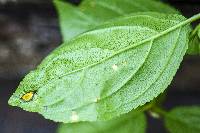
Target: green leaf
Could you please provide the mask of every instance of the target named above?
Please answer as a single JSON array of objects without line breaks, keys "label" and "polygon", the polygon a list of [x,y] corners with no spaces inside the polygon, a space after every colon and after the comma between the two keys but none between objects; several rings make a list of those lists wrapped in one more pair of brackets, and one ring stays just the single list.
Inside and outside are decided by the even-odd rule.
[{"label": "green leaf", "polygon": [[95,21],[89,16],[80,11],[78,8],[72,5],[67,3],[60,0],[55,0],[54,2],[58,12],[59,17],[59,21],[61,28],[61,30],[63,37],[64,40],[68,40],[72,38],[80,33],[82,33],[88,29],[89,29],[95,25],[96,25],[97,22]]},{"label": "green leaf", "polygon": [[64,41],[67,41],[79,34],[89,30],[105,21],[124,15],[131,13],[137,12],[141,12],[152,11],[166,13],[179,13],[175,9],[167,5],[160,2],[156,2],[151,0],[102,0],[85,0],[81,3],[79,7],[77,7],[73,6],[62,0],[54,0],[55,5],[57,9],[59,17],[59,20]]},{"label": "green leaf", "polygon": [[200,23],[194,30],[191,34],[190,37],[189,43],[189,47],[187,51],[187,54],[192,55],[200,55]]},{"label": "green leaf", "polygon": [[146,127],[146,119],[144,114],[142,113],[138,113],[136,114],[130,114],[124,115],[120,117],[109,121],[103,122],[83,122],[66,124],[62,124],[59,126],[58,131],[57,133],[145,133]]},{"label": "green leaf", "polygon": [[198,36],[200,40],[200,26],[198,30]]},{"label": "green leaf", "polygon": [[[56,121],[68,123],[74,121],[74,116],[77,118],[76,121],[87,121],[108,120],[112,118],[128,112],[139,107],[152,100],[165,90],[173,78],[184,56],[188,46],[188,36],[190,29],[189,23],[200,17],[197,15],[187,20],[182,16],[174,14],[165,15],[167,14],[146,12],[142,13],[133,14],[103,25],[94,30],[85,33],[78,36],[72,40],[62,45],[54,51],[40,64],[36,70],[28,74],[20,84],[13,96],[9,99],[9,105],[18,106],[28,111],[38,112],[47,118]],[[24,98],[26,93],[30,94],[30,92],[35,92],[31,101],[26,101],[31,97]]]},{"label": "green leaf", "polygon": [[196,106],[192,106],[190,107],[178,107],[170,111],[165,117],[165,123],[166,127],[170,132],[171,133],[200,133],[200,107]]}]

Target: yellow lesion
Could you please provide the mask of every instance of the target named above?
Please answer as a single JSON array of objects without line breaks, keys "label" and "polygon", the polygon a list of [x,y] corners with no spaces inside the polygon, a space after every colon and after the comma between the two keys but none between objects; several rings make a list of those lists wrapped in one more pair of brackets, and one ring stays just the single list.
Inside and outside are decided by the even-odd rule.
[{"label": "yellow lesion", "polygon": [[31,100],[32,100],[33,96],[34,96],[34,92],[29,92],[25,94],[20,98],[27,102]]}]

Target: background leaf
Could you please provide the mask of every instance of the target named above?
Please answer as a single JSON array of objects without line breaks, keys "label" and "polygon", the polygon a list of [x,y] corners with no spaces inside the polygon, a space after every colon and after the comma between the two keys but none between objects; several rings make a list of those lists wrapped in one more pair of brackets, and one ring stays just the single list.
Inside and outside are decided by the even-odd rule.
[{"label": "background leaf", "polygon": [[200,23],[191,34],[189,43],[189,47],[187,51],[187,54],[192,55],[200,55]]},{"label": "background leaf", "polygon": [[61,27],[61,31],[64,40],[68,40],[72,38],[77,35],[77,34],[82,33],[88,29],[89,29],[98,23],[89,16],[80,11],[78,8],[66,2],[59,0],[55,0],[54,2],[57,8],[57,10],[59,17],[59,22]]},{"label": "background leaf", "polygon": [[200,39],[200,27],[198,30],[198,35]]},{"label": "background leaf", "polygon": [[167,129],[172,133],[199,133],[200,131],[200,107],[196,106],[192,106],[190,107],[178,107],[170,111],[165,117],[165,124]]},{"label": "background leaf", "polygon": [[62,124],[60,125],[57,133],[145,133],[146,127],[146,119],[144,114],[142,113],[130,114],[130,113],[109,121],[103,122],[83,122],[67,124]]},{"label": "background leaf", "polygon": [[[186,24],[190,21],[179,15],[169,15],[158,13],[148,13],[139,13],[124,17],[99,27],[95,30],[85,33],[64,44],[53,52],[41,63],[36,70],[27,75],[9,101],[10,105],[21,107],[28,111],[38,112],[47,118],[56,121],[68,123],[75,121],[87,121],[108,120],[112,118],[128,112],[152,100],[165,90],[173,78],[182,60],[188,46],[188,34],[191,28]],[[31,101],[25,102],[20,98],[26,93],[31,91],[36,93]]]},{"label": "background leaf", "polygon": [[138,12],[142,12],[151,11],[165,13],[179,13],[175,9],[167,5],[157,1],[149,0],[96,0],[83,0],[79,7],[77,7],[73,6],[68,3],[63,1],[64,0],[55,0],[54,2],[58,12],[62,35],[64,40],[65,41],[69,40],[75,36],[88,30],[93,28],[101,23],[114,18],[131,13]]}]

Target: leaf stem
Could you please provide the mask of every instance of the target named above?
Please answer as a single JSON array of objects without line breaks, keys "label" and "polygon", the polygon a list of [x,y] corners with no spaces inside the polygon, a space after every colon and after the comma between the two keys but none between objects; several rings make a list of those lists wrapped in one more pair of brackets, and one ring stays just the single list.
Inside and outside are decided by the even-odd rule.
[{"label": "leaf stem", "polygon": [[184,22],[189,23],[190,23],[200,19],[200,13],[199,13],[195,15],[190,18]]}]

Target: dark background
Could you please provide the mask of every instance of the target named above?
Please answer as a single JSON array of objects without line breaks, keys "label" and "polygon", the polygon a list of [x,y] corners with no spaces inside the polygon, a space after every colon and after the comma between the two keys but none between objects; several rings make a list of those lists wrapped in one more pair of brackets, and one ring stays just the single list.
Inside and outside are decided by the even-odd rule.
[{"label": "dark background", "polygon": [[[0,0],[0,133],[55,133],[57,126],[57,124],[51,121],[45,119],[39,114],[26,112],[21,109],[8,106],[7,102],[9,98],[15,90],[20,81],[27,72],[35,67],[47,54],[61,43],[61,37],[59,29],[57,15],[52,3],[51,0]],[[200,57],[194,56],[186,56],[172,84],[167,91],[168,95],[164,104],[165,108],[169,109],[179,105],[200,105]],[[200,0],[165,0],[165,2],[175,7],[183,13],[187,17],[189,17],[200,12]],[[148,133],[164,133],[166,132],[161,121],[148,118],[149,123],[148,128]],[[80,0],[71,0],[72,3],[78,4]]]}]

